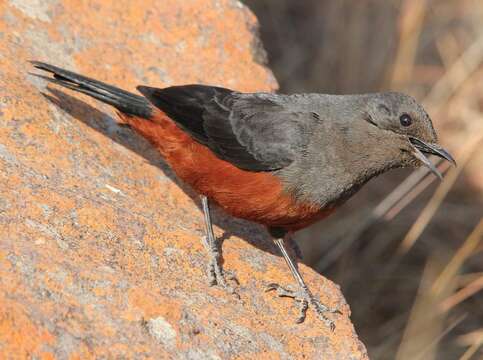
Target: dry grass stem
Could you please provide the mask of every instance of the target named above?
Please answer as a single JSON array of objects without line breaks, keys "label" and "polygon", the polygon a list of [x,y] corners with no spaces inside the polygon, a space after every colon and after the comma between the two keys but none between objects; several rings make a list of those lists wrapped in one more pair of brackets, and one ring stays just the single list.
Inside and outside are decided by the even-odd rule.
[{"label": "dry grass stem", "polygon": [[428,262],[423,273],[417,296],[407,323],[405,331],[396,356],[396,360],[417,359],[436,359],[436,344],[450,331],[458,324],[462,322],[465,316],[461,317],[454,321],[443,331],[443,326],[446,314],[432,311],[436,305],[446,296],[452,292],[454,284],[447,283],[442,293],[434,293],[428,285],[432,283],[445,266],[445,265],[438,256],[434,256]]},{"label": "dry grass stem", "polygon": [[475,344],[482,343],[483,341],[483,328],[480,328],[480,329],[461,335],[457,337],[457,341],[458,345],[465,346],[471,346]]},{"label": "dry grass stem", "polygon": [[483,276],[474,281],[458,291],[446,299],[441,303],[439,307],[441,312],[446,312],[465,300],[470,297],[474,295],[483,289]]},{"label": "dry grass stem", "polygon": [[457,90],[480,66],[483,62],[483,34],[473,42],[473,43],[458,59],[447,71],[443,77],[437,82],[423,102],[429,106],[446,103],[448,100]]},{"label": "dry grass stem", "polygon": [[470,346],[466,352],[460,357],[460,360],[470,360],[476,353],[479,349],[481,346],[483,342],[483,339],[480,339],[480,341]]},{"label": "dry grass stem", "polygon": [[410,78],[413,71],[419,39],[423,25],[423,21],[427,11],[427,0],[404,0],[401,9],[401,14],[399,20],[399,44],[391,74],[390,88],[399,88],[403,82]]},{"label": "dry grass stem", "polygon": [[476,226],[474,230],[455,254],[451,260],[447,265],[444,270],[436,280],[431,288],[434,293],[441,293],[447,285],[455,276],[461,267],[464,262],[472,255],[482,239],[483,231],[483,219],[481,219],[477,226]]},{"label": "dry grass stem", "polygon": [[401,253],[406,253],[412,247],[424,230],[448,193],[451,189],[459,175],[463,170],[465,166],[472,157],[481,144],[480,144],[483,139],[483,134],[478,134],[476,137],[467,142],[463,149],[462,149],[460,157],[458,159],[459,165],[449,171],[446,177],[436,191],[431,199],[423,210],[418,218],[411,227],[401,243],[398,252]]}]

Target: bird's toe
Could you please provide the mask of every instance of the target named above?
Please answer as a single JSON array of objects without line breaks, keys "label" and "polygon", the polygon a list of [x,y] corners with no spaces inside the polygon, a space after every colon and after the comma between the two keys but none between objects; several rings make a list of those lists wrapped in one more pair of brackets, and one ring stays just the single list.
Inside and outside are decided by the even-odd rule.
[{"label": "bird's toe", "polygon": [[328,313],[335,314],[333,313],[342,314],[342,312],[337,308],[331,308],[325,305],[318,300],[308,291],[301,289],[297,291],[287,288],[285,288],[275,283],[271,283],[266,286],[265,290],[266,292],[275,291],[278,297],[289,297],[296,301],[299,313],[298,318],[294,321],[297,323],[301,323],[305,321],[308,308],[311,307],[315,310],[318,318],[322,321],[333,331],[335,330],[335,324],[333,320],[329,319],[326,315]]},{"label": "bird's toe", "polygon": [[280,285],[276,283],[269,283],[265,288],[265,292],[274,291],[275,291],[277,296],[280,297],[288,297],[296,299],[300,297],[300,296],[297,291],[294,290],[289,287],[283,287]]},{"label": "bird's toe", "polygon": [[210,286],[218,286],[222,288],[229,293],[235,295],[239,297],[234,287],[230,286],[227,281],[228,280],[233,281],[236,285],[240,285],[237,278],[233,271],[224,271],[219,263],[216,259],[212,259],[209,263],[208,268],[208,282]]}]

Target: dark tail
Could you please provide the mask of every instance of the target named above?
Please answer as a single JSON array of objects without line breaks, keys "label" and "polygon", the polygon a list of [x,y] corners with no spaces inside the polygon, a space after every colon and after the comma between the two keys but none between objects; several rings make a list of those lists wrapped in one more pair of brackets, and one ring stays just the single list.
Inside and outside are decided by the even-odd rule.
[{"label": "dark tail", "polygon": [[149,119],[152,114],[152,108],[149,102],[145,97],[134,94],[104,83],[48,64],[36,61],[31,61],[35,68],[46,71],[53,74],[53,77],[50,77],[37,74],[31,74],[62,86],[88,95],[103,102],[111,105],[126,114]]}]

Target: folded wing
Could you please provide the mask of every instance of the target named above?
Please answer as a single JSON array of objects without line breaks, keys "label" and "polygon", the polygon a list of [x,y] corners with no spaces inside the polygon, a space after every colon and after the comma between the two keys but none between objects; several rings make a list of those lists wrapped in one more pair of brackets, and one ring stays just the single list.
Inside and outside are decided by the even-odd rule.
[{"label": "folded wing", "polygon": [[200,85],[187,85],[160,89],[141,86],[137,88],[152,104],[160,109],[195,139],[209,148],[219,157],[242,169],[252,171],[274,171],[288,166],[307,146],[313,126],[319,119],[314,113],[307,111],[291,111],[286,96],[264,93],[243,94],[224,88]]}]

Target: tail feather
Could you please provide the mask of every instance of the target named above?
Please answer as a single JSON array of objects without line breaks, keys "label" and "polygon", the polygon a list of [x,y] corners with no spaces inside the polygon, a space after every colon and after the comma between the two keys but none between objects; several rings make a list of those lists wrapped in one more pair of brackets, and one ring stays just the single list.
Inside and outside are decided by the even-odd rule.
[{"label": "tail feather", "polygon": [[36,61],[31,61],[34,67],[53,74],[53,77],[36,74],[31,74],[59,85],[85,94],[113,106],[123,113],[148,119],[152,114],[152,107],[150,103],[145,97],[137,95],[99,81],[44,63]]}]

